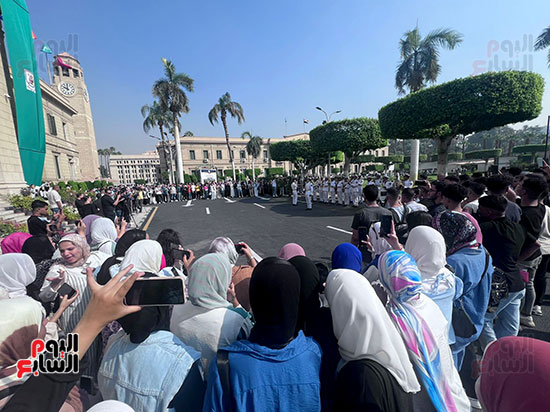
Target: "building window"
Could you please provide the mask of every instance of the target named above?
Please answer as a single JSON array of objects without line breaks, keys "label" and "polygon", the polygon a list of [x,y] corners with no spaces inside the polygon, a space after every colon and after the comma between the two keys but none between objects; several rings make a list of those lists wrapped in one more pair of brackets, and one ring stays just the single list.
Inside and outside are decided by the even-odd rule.
[{"label": "building window", "polygon": [[263,150],[263,157],[264,161],[268,161],[268,152],[267,150]]},{"label": "building window", "polygon": [[222,151],[220,150],[216,150],[216,157],[219,161],[220,160],[222,159]]},{"label": "building window", "polygon": [[80,77],[79,76],[79,71],[77,69],[73,69],[73,76],[76,78]]},{"label": "building window", "polygon": [[246,159],[246,154],[244,150],[240,150],[240,159]]},{"label": "building window", "polygon": [[61,175],[59,163],[59,155],[54,155],[54,161],[56,169],[57,178],[60,179],[61,177]]},{"label": "building window", "polygon": [[62,75],[68,77],[70,77],[69,70],[67,67],[62,67]]},{"label": "building window", "polygon": [[57,133],[55,119],[53,115],[47,114],[48,123],[50,135],[57,136]]},{"label": "building window", "polygon": [[203,150],[203,159],[204,159],[208,160],[209,158],[209,154],[208,150]]},{"label": "building window", "polygon": [[189,151],[190,157],[191,160],[195,160],[195,151],[193,150],[191,150]]}]

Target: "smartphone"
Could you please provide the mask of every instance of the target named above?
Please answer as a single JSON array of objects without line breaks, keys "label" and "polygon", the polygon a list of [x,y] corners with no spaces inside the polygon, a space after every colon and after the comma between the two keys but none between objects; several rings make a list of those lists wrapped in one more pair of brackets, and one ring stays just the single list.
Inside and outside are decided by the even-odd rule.
[{"label": "smartphone", "polygon": [[359,241],[367,241],[368,237],[368,228],[366,227],[359,227],[358,229]]},{"label": "smartphone", "polygon": [[190,253],[188,250],[184,250],[177,248],[179,249],[172,249],[172,255],[173,259],[179,260],[183,260],[184,256],[188,259],[190,258]]},{"label": "smartphone", "polygon": [[136,280],[126,295],[124,301],[125,305],[154,306],[166,306],[180,304],[184,303],[184,286],[182,278],[162,277],[150,277],[148,278],[141,278]]},{"label": "smartphone", "polygon": [[238,254],[243,254],[243,251],[244,245],[240,243],[236,243],[238,244],[235,244],[235,248]]},{"label": "smartphone", "polygon": [[381,216],[380,235],[381,237],[385,237],[390,234],[392,233],[392,219],[393,219],[391,215],[383,215],[385,216]]},{"label": "smartphone", "polygon": [[68,299],[72,298],[76,293],[76,290],[66,283],[64,283],[57,291],[59,296],[64,297],[62,296],[67,296]]}]

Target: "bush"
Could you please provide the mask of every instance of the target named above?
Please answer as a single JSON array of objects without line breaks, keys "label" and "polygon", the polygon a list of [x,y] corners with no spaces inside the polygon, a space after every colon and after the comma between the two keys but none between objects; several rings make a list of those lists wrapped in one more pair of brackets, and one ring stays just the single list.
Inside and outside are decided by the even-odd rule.
[{"label": "bush", "polygon": [[71,180],[67,182],[67,186],[68,186],[74,191],[78,191],[79,189],[79,183]]},{"label": "bush", "polygon": [[[419,162],[426,162],[428,159],[428,155],[426,154],[419,154]],[[404,162],[410,163],[411,161],[411,156],[409,155],[405,156],[404,157]]]},{"label": "bush", "polygon": [[383,156],[377,157],[375,158],[375,162],[383,163],[387,165],[390,164],[397,163],[401,163],[405,160],[403,155],[391,155],[389,156]]},{"label": "bush", "polygon": [[356,157],[351,163],[355,164],[370,163],[374,162],[375,160],[375,156],[373,155],[360,155]]},{"label": "bush", "polygon": [[[262,174],[262,169],[260,168],[254,168],[254,172],[256,177],[257,177]],[[252,178],[253,174],[252,173],[252,169],[247,169],[245,174],[250,178]]]},{"label": "bush", "polygon": [[84,193],[88,191],[88,186],[86,182],[80,182],[78,183],[79,191]]},{"label": "bush", "polygon": [[501,156],[502,152],[502,149],[485,149],[487,150],[482,150],[467,152],[465,153],[464,158],[468,160],[474,159],[487,160],[495,158]]},{"label": "bush", "polygon": [[30,196],[17,195],[13,195],[8,197],[8,201],[13,208],[18,209],[22,209],[26,212],[32,211],[32,202],[35,200],[40,200],[47,201],[39,197],[33,198]]},{"label": "bush", "polygon": [[[134,184],[140,185],[144,185],[147,184],[147,180],[145,179],[135,179],[134,182]],[[185,177],[184,178],[185,180]]]},{"label": "bush", "polygon": [[67,184],[65,182],[61,181],[57,183],[59,185],[60,189],[65,189],[67,188]]},{"label": "bush", "polygon": [[81,218],[77,210],[72,206],[67,205],[63,207],[63,211],[65,215],[67,221],[71,221],[73,222],[81,219]]},{"label": "bush", "polygon": [[525,154],[530,153],[543,153],[545,150],[546,145],[544,144],[529,144],[527,145],[519,145],[514,147],[513,149],[513,153]]},{"label": "bush", "polygon": [[[462,153],[449,153],[448,156],[448,161],[458,161],[463,160],[463,156]],[[433,154],[432,156],[431,154],[429,161],[435,162],[438,160],[438,156],[437,154]]]},{"label": "bush", "polygon": [[385,170],[385,166],[383,165],[367,165],[365,168],[366,171],[372,171],[381,172]]},{"label": "bush", "polygon": [[0,238],[2,238],[16,232],[23,232],[28,233],[28,229],[26,224],[20,224],[16,222],[10,221],[8,221],[0,219]]},{"label": "bush", "polygon": [[331,173],[339,173],[341,172],[341,168],[337,167],[332,167],[331,169]]},{"label": "bush", "polygon": [[266,171],[267,177],[272,177],[278,175],[283,175],[284,171],[285,170],[281,167],[274,167],[270,168],[267,168]]}]

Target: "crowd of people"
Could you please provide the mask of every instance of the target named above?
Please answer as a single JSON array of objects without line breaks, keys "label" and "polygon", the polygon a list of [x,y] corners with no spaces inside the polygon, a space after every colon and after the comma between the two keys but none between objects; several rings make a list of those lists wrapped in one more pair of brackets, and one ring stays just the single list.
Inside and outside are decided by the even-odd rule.
[{"label": "crowd of people", "polygon": [[[207,253],[199,257],[185,247],[185,236],[167,227],[154,240],[144,231],[117,224],[117,207],[127,190],[109,188],[100,200],[102,216],[92,213],[83,217],[74,233],[60,234],[55,222],[43,220],[57,204],[55,194],[46,193],[49,204],[38,199],[29,222],[30,234],[15,233],[2,240],[0,260],[0,410],[15,411],[351,411],[469,411],[475,408],[489,412],[526,410],[544,411],[550,399],[550,343],[517,336],[521,327],[534,327],[534,316],[541,315],[550,253],[550,209],[547,205],[550,170],[540,169],[528,174],[511,169],[492,176],[450,176],[432,183],[425,179],[378,185],[374,176],[371,185],[357,177],[354,185],[360,188],[350,243],[334,244],[330,266],[312,260],[298,243],[285,244],[276,256],[261,258],[247,245],[222,236],[212,239]],[[79,372],[17,375],[17,360],[30,358],[33,339],[60,339],[70,333],[79,333]],[[139,277],[180,279],[185,301],[178,305],[134,306],[123,303],[127,293]],[[334,192],[339,199],[338,184],[346,179],[337,179]],[[82,198],[84,206],[94,203]]]}]

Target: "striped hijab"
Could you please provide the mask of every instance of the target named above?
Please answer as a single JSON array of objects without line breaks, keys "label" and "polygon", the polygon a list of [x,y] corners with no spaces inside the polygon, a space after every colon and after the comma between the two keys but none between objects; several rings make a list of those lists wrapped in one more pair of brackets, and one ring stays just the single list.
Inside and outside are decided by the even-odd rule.
[{"label": "striped hijab", "polygon": [[388,310],[390,317],[401,334],[409,353],[410,358],[415,367],[418,376],[429,395],[437,412],[458,411],[450,389],[443,375],[439,349],[431,329],[426,322],[414,308],[412,302],[420,298],[422,289],[421,276],[415,260],[408,254],[402,251],[388,251],[381,255],[379,260],[380,280],[387,291],[389,299]]}]

